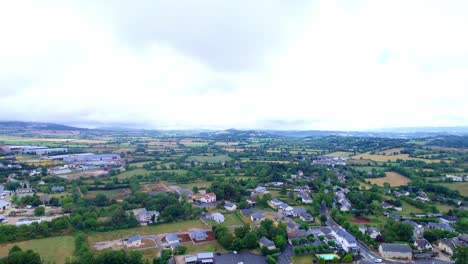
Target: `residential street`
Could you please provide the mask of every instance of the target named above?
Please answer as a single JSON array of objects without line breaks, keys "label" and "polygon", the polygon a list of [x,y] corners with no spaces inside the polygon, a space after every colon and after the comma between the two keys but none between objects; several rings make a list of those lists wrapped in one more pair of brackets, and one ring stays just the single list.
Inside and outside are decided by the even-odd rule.
[{"label": "residential street", "polygon": [[[375,254],[359,241],[358,242],[358,246],[360,250],[360,254],[364,258],[358,262],[360,263],[365,264],[375,263],[375,259],[380,259],[381,257]],[[400,264],[398,263],[405,264],[409,263],[428,264],[448,264],[454,262],[447,261],[443,261],[435,259],[421,259],[423,260],[407,261],[403,262],[384,260],[380,263],[395,264]],[[340,226],[335,223],[332,219],[328,211],[324,202],[322,202],[321,213],[327,217],[327,225],[333,230],[337,230]]]}]

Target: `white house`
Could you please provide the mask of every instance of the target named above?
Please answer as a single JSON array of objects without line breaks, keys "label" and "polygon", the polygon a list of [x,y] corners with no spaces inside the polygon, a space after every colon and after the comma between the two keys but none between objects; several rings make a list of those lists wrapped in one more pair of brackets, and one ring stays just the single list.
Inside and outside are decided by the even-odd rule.
[{"label": "white house", "polygon": [[149,211],[144,208],[141,209],[137,209],[133,211],[136,218],[139,222],[141,225],[145,225],[151,222],[153,218],[156,223],[158,219],[160,213],[157,211]]},{"label": "white house", "polygon": [[302,202],[308,204],[313,202],[312,197],[311,199],[310,195],[305,192],[301,191],[300,193],[299,191],[298,197],[300,197]]},{"label": "white house", "polygon": [[392,244],[382,243],[379,247],[379,252],[383,258],[390,259],[400,259],[411,260],[412,258],[412,248],[405,244]]},{"label": "white house", "polygon": [[433,249],[433,248],[430,242],[423,238],[419,239],[416,239],[414,243],[414,245],[417,249],[419,252],[432,251]]},{"label": "white house", "polygon": [[334,228],[336,229],[332,230],[332,234],[335,238],[338,243],[342,245],[343,249],[348,252],[351,252],[357,249],[357,239],[345,230],[341,228]]},{"label": "white house", "polygon": [[256,192],[254,193],[259,193],[263,194],[268,193],[267,189],[265,188],[267,187],[259,186],[257,187],[256,187],[254,191]]},{"label": "white house", "polygon": [[229,202],[225,202],[224,208],[229,211],[233,211],[237,209],[237,208],[236,204]]},{"label": "white house", "polygon": [[206,214],[206,218],[209,219],[213,220],[218,223],[223,223],[225,220],[225,216],[220,213],[217,212],[215,213]]},{"label": "white house", "polygon": [[264,220],[265,218],[265,217],[262,213],[258,212],[254,212],[256,213],[251,214],[251,220],[255,222]]},{"label": "white house", "polygon": [[5,200],[0,200],[0,211],[6,210],[9,205],[10,207],[10,202],[9,202]]},{"label": "white house", "polygon": [[452,179],[452,180],[457,182],[461,182],[463,181],[463,177],[461,176],[450,175],[446,175],[447,180],[448,179]]},{"label": "white house", "polygon": [[271,207],[276,208],[277,208],[282,204],[284,203],[280,200],[276,198],[271,199],[273,200],[268,201],[268,203]]},{"label": "white house", "polygon": [[137,236],[133,236],[128,238],[126,243],[127,247],[137,247],[141,246],[142,241],[141,240],[141,236],[139,235],[135,235]]},{"label": "white house", "polygon": [[208,193],[203,196],[200,200],[200,202],[205,203],[209,203],[216,202],[216,194],[212,192],[210,193]]},{"label": "white house", "polygon": [[265,247],[269,249],[270,250],[272,250],[276,248],[275,244],[272,241],[265,237],[261,237],[263,238],[260,238],[259,242],[259,246],[261,247]]}]

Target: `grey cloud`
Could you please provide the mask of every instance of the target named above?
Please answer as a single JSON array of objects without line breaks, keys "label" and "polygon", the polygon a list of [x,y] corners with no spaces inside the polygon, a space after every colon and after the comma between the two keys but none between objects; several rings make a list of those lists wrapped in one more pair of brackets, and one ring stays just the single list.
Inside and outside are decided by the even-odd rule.
[{"label": "grey cloud", "polygon": [[175,48],[184,55],[194,57],[216,70],[229,71],[240,71],[261,65],[262,57],[269,51],[281,45],[286,30],[284,26],[286,22],[290,22],[301,13],[307,1],[283,1],[279,0],[257,1],[246,0],[232,1],[221,1],[217,0],[193,1],[138,1],[138,6],[132,1],[114,1],[110,2],[112,6],[107,7],[116,21],[117,29],[123,41],[138,47],[152,42],[165,43]]}]

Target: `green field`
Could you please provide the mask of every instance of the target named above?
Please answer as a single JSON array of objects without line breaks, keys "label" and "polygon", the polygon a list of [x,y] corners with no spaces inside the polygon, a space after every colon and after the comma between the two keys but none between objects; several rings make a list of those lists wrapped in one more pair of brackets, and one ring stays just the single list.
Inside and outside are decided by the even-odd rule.
[{"label": "green field", "polygon": [[135,175],[144,175],[149,173],[149,171],[144,169],[136,169],[132,170],[126,171],[117,175],[118,178],[120,179],[124,179],[129,178]]},{"label": "green field", "polygon": [[311,255],[305,255],[301,256],[292,256],[291,259],[293,264],[309,264],[313,263],[314,257]]},{"label": "green field", "polygon": [[[226,221],[220,224],[220,225],[228,227],[231,226],[240,226],[244,225],[244,223],[239,216],[234,213],[230,213],[228,214],[224,214],[225,220]],[[207,222],[211,225],[213,225],[218,224],[213,220],[207,220]]]},{"label": "green field", "polygon": [[453,183],[442,183],[439,185],[445,186],[453,190],[456,190],[460,192],[460,194],[466,197],[468,197],[468,182],[455,182]]},{"label": "green field", "polygon": [[86,193],[86,197],[89,198],[93,198],[97,196],[97,194],[103,194],[109,198],[110,199],[116,199],[124,194],[125,190],[129,190],[127,189],[116,189],[112,190],[98,190],[88,191],[88,193]]},{"label": "green field", "polygon": [[198,244],[196,245],[192,243],[184,243],[183,246],[187,247],[187,249],[188,253],[203,252],[214,252],[225,253],[227,252],[217,241],[214,241],[205,243],[201,244]]},{"label": "green field", "polygon": [[30,249],[40,254],[42,260],[46,263],[52,263],[61,264],[66,262],[67,258],[71,259],[74,249],[74,238],[70,236],[58,236],[60,237],[55,237],[25,241],[22,242],[5,244],[0,245],[0,255],[4,256],[8,255],[8,252],[13,245],[17,245],[24,250]]},{"label": "green field", "polygon": [[88,241],[91,247],[96,242],[112,240],[120,239],[129,237],[135,235],[150,235],[161,234],[165,233],[186,231],[193,228],[204,229],[207,227],[198,219],[194,220],[191,220],[172,223],[155,225],[151,226],[143,226],[135,228],[130,229],[118,230],[107,232],[101,232],[90,233],[88,237]]},{"label": "green field", "polygon": [[187,157],[186,161],[191,162],[191,161],[202,162],[214,163],[230,161],[231,159],[229,156],[225,155],[209,156],[197,155],[193,155],[188,157]]}]

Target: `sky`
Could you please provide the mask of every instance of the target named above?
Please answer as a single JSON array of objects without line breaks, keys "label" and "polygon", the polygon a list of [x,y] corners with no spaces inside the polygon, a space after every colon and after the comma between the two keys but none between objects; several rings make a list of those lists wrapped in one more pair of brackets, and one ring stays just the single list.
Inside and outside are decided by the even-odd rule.
[{"label": "sky", "polygon": [[232,1],[207,0],[71,1],[0,1],[0,120],[14,120],[57,123],[87,127],[124,127],[154,129],[204,129],[357,130],[397,127],[442,126],[468,126],[468,1],[393,0],[375,1],[240,0]]}]

